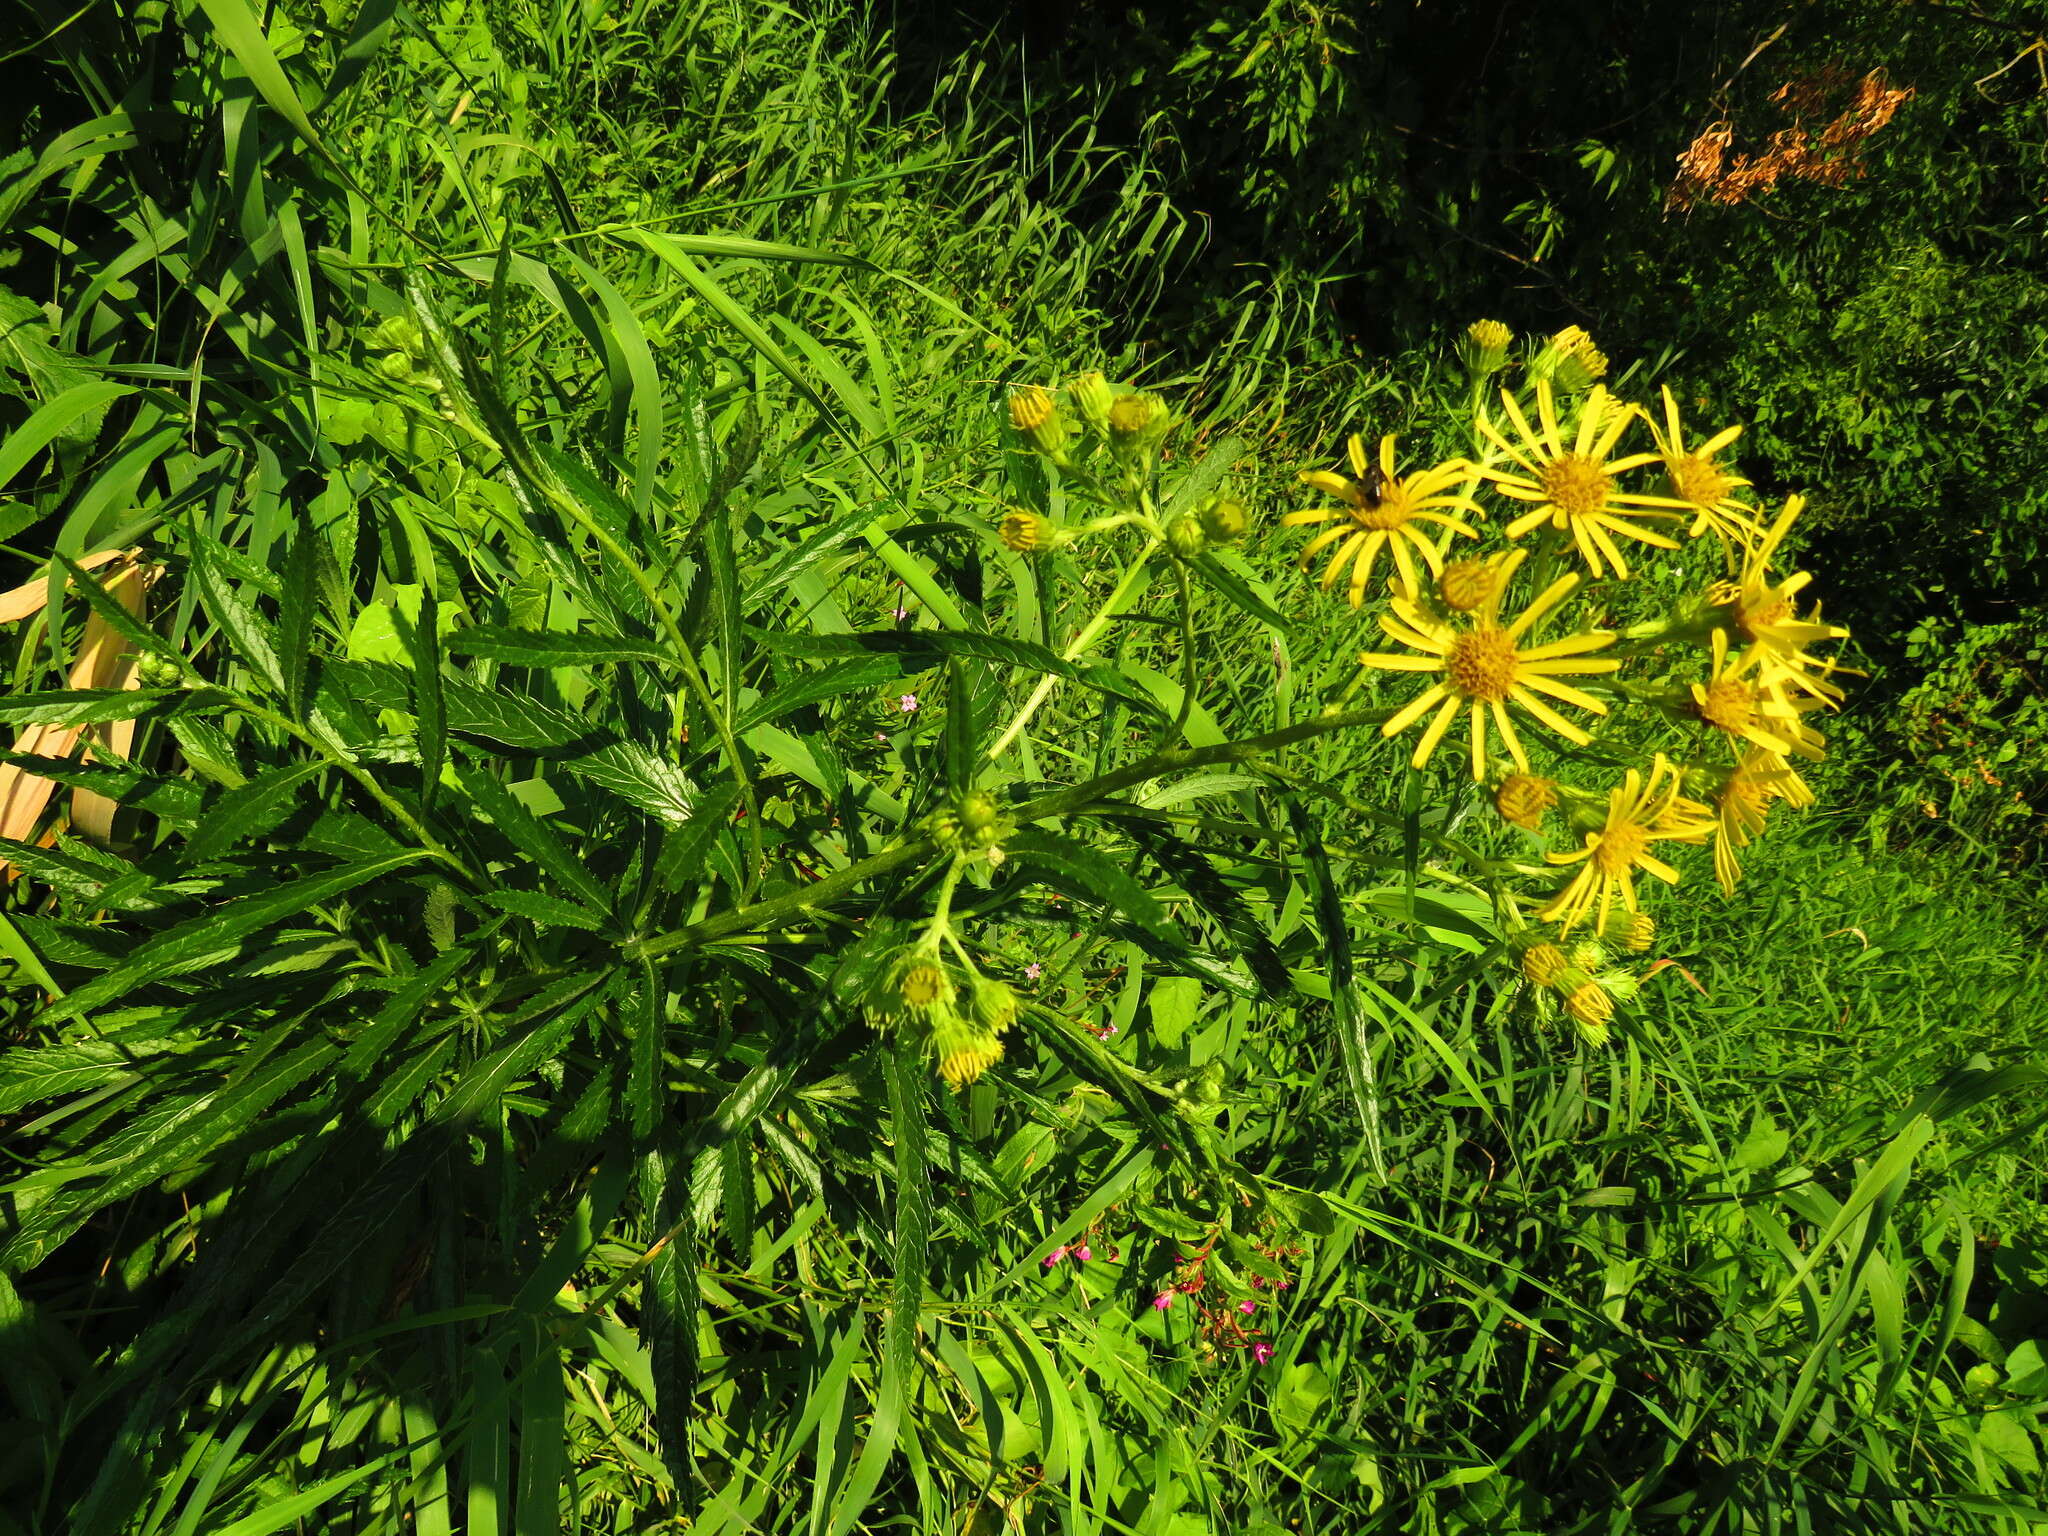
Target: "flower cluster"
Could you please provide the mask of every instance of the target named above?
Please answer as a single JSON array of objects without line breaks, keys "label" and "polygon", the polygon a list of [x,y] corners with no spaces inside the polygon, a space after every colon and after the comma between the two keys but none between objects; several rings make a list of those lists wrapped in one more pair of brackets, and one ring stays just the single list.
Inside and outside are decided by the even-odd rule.
[{"label": "flower cluster", "polygon": [[[1171,1309],[1185,1296],[1197,1312],[1197,1352],[1203,1359],[1214,1359],[1226,1351],[1249,1351],[1256,1364],[1266,1364],[1276,1350],[1255,1320],[1262,1306],[1262,1296],[1211,1295],[1210,1269],[1217,1237],[1213,1236],[1194,1253],[1177,1255],[1171,1279],[1154,1295],[1150,1306],[1161,1313]],[[1257,1243],[1255,1250],[1263,1259],[1277,1265],[1298,1257],[1302,1250],[1297,1246],[1276,1241]],[[1284,1277],[1268,1280],[1251,1273],[1243,1280],[1254,1292],[1277,1292],[1291,1288],[1292,1282]]]},{"label": "flower cluster", "polygon": [[[1288,526],[1327,525],[1300,553],[1304,570],[1327,551],[1323,590],[1343,580],[1353,609],[1375,599],[1375,627],[1400,649],[1363,648],[1349,693],[1377,673],[1425,673],[1420,690],[1395,696],[1382,730],[1389,738],[1417,730],[1410,762],[1420,770],[1453,733],[1462,733],[1471,779],[1487,787],[1504,823],[1547,842],[1541,867],[1493,860],[1480,872],[1518,941],[1521,969],[1532,990],[1597,1042],[1634,981],[1608,963],[1609,948],[1638,951],[1639,876],[1679,880],[1663,845],[1710,845],[1716,878],[1730,892],[1774,801],[1805,807],[1814,797],[1792,763],[1819,759],[1825,744],[1811,717],[1842,702],[1838,664],[1819,651],[1848,633],[1802,605],[1811,576],[1786,565],[1787,540],[1804,503],[1795,495],[1773,517],[1745,496],[1751,485],[1724,460],[1741,428],[1690,435],[1668,386],[1655,414],[1602,385],[1608,361],[1577,327],[1547,339],[1528,359],[1522,386],[1484,399],[1512,346],[1504,326],[1485,320],[1469,328],[1462,351],[1473,386],[1472,454],[1433,464],[1402,465],[1395,437],[1349,441],[1349,476],[1311,469],[1299,479],[1335,502],[1287,515]],[[1677,602],[1638,597],[1647,563],[1668,555],[1691,585]],[[1519,881],[1540,867],[1561,880],[1529,893]]]},{"label": "flower cluster", "polygon": [[939,1076],[952,1088],[965,1088],[979,1079],[1003,1054],[1002,1038],[1021,1012],[1022,1002],[1007,982],[983,973],[955,927],[951,908],[958,884],[970,868],[990,869],[1003,861],[1001,842],[1014,828],[987,792],[969,791],[923,819],[921,828],[945,858],[932,914],[920,938],[889,953],[866,988],[866,1013],[877,1026],[910,1032],[935,1061]]},{"label": "flower cluster", "polygon": [[1191,560],[1211,549],[1240,543],[1250,529],[1249,513],[1240,502],[1225,494],[1211,495],[1197,505],[1162,513],[1152,499],[1152,478],[1175,420],[1165,402],[1154,394],[1115,387],[1099,371],[1080,374],[1065,387],[1065,400],[1046,386],[1026,385],[1011,389],[1007,401],[1008,421],[1020,444],[1044,458],[1062,479],[1070,500],[1097,508],[1097,515],[1063,524],[1028,508],[1012,508],[997,522],[997,536],[1006,548],[1020,554],[1043,555],[1112,529],[1134,527],[1181,559]]}]

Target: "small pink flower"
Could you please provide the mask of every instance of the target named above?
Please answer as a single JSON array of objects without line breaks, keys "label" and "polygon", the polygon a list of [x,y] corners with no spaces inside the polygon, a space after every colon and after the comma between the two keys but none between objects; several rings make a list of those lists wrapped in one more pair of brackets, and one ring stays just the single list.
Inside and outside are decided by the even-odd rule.
[{"label": "small pink flower", "polygon": [[1237,1309],[1241,1314],[1249,1315],[1256,1311],[1257,1303],[1251,1299],[1247,1299],[1240,1303]]},{"label": "small pink flower", "polygon": [[915,694],[906,693],[899,698],[899,708],[900,712],[907,714],[916,712],[919,708],[919,702]]},{"label": "small pink flower", "polygon": [[1092,1249],[1084,1242],[1070,1251],[1076,1262],[1083,1263],[1087,1262],[1093,1258]]},{"label": "small pink flower", "polygon": [[1175,1293],[1171,1290],[1157,1294],[1152,1303],[1153,1308],[1162,1312],[1169,1309],[1174,1304]]},{"label": "small pink flower", "polygon": [[909,610],[903,607],[899,606],[892,611],[892,618],[899,622],[903,621],[909,617]]},{"label": "small pink flower", "polygon": [[1252,1353],[1256,1362],[1261,1365],[1267,1363],[1272,1357],[1274,1353],[1274,1348],[1263,1340],[1252,1345]]},{"label": "small pink flower", "polygon": [[1060,1263],[1067,1255],[1069,1250],[1061,1246],[1051,1251],[1042,1261],[1043,1266],[1048,1269]]},{"label": "small pink flower", "polygon": [[1026,965],[1024,973],[1027,979],[1035,981],[1042,976],[1042,966],[1039,962],[1033,961]]}]

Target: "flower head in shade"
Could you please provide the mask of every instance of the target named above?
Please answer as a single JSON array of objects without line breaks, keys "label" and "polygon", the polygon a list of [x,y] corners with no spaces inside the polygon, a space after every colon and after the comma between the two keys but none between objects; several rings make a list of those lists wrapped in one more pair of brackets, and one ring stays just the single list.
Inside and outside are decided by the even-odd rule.
[{"label": "flower head in shade", "polygon": [[1685,444],[1677,401],[1668,385],[1662,388],[1663,423],[1650,422],[1673,499],[1685,503],[1694,513],[1688,536],[1697,537],[1710,530],[1728,547],[1747,545],[1759,535],[1750,508],[1733,494],[1751,484],[1720,466],[1716,456],[1732,445],[1743,429],[1739,425],[1728,427],[1689,448]]},{"label": "flower head in shade", "polygon": [[1665,550],[1679,547],[1676,541],[1644,525],[1649,520],[1674,518],[1689,505],[1676,499],[1622,492],[1616,477],[1658,459],[1654,452],[1613,457],[1619,440],[1637,414],[1637,408],[1614,400],[1601,386],[1593,388],[1581,406],[1569,438],[1561,423],[1554,391],[1548,379],[1536,384],[1537,425],[1533,428],[1510,393],[1502,391],[1503,406],[1516,435],[1512,440],[1483,415],[1477,427],[1511,463],[1505,468],[1481,466],[1478,471],[1511,498],[1531,504],[1531,509],[1506,524],[1506,536],[1517,539],[1543,524],[1568,535],[1594,577],[1611,570],[1625,579],[1630,568],[1614,538],[1618,536]]},{"label": "flower head in shade", "polygon": [[1355,478],[1318,471],[1302,472],[1302,481],[1336,498],[1342,505],[1290,513],[1281,518],[1285,527],[1334,522],[1336,526],[1310,540],[1299,558],[1304,570],[1323,549],[1337,546],[1319,584],[1327,591],[1350,569],[1349,598],[1351,607],[1360,607],[1382,549],[1389,549],[1406,589],[1416,589],[1418,557],[1434,575],[1442,572],[1443,562],[1433,538],[1421,524],[1434,524],[1471,538],[1478,535],[1468,523],[1446,513],[1457,508],[1479,513],[1477,503],[1451,489],[1472,478],[1472,468],[1458,460],[1400,477],[1396,472],[1394,436],[1382,437],[1376,462],[1369,460],[1363,437],[1354,434],[1348,441],[1348,459]]},{"label": "flower head in shade", "polygon": [[1675,885],[1679,872],[1649,852],[1656,841],[1703,842],[1713,827],[1707,807],[1682,797],[1679,772],[1659,753],[1647,777],[1639,770],[1629,769],[1622,784],[1611,791],[1606,815],[1599,828],[1585,833],[1585,846],[1574,853],[1546,853],[1552,864],[1580,866],[1575,876],[1537,915],[1543,921],[1556,921],[1566,931],[1593,913],[1598,926],[1605,927],[1616,897],[1631,912],[1638,910],[1634,878],[1639,869]]},{"label": "flower head in shade", "polygon": [[1471,762],[1474,781],[1484,778],[1488,719],[1492,721],[1519,769],[1529,771],[1528,757],[1509,716],[1509,704],[1581,746],[1591,740],[1584,730],[1557,712],[1544,696],[1604,715],[1607,706],[1559,677],[1612,672],[1620,663],[1588,655],[1611,644],[1615,636],[1606,632],[1581,633],[1544,643],[1528,643],[1539,623],[1575,591],[1579,577],[1564,575],[1533,600],[1514,621],[1503,624],[1499,612],[1506,587],[1528,552],[1518,549],[1503,557],[1497,586],[1464,625],[1438,617],[1408,595],[1395,595],[1379,622],[1387,634],[1420,654],[1361,653],[1361,664],[1387,670],[1439,673],[1439,678],[1383,725],[1384,734],[1392,737],[1434,711],[1413,756],[1414,767],[1425,764],[1458,714],[1468,708],[1471,716]]}]

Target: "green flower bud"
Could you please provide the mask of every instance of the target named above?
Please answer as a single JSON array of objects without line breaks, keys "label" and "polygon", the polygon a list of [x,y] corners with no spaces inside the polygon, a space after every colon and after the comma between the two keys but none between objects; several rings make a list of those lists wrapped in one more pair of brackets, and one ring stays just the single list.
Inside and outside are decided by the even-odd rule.
[{"label": "green flower bud", "polygon": [[1174,553],[1184,558],[1190,558],[1202,552],[1207,546],[1208,540],[1201,521],[1197,517],[1183,515],[1168,524],[1165,530],[1166,541]]},{"label": "green flower bud", "polygon": [[1228,498],[1216,498],[1205,505],[1198,513],[1202,528],[1210,544],[1225,546],[1234,545],[1244,538],[1250,527],[1250,516],[1241,503]]},{"label": "green flower bud", "polygon": [[410,382],[414,372],[414,359],[405,352],[396,351],[387,354],[376,362],[376,369],[385,378],[399,382]]},{"label": "green flower bud", "polygon": [[418,357],[424,355],[424,337],[414,320],[407,315],[389,317],[377,326],[372,336],[373,344],[380,348],[397,350]]},{"label": "green flower bud", "polygon": [[983,977],[974,981],[969,1001],[968,1016],[975,1025],[992,1034],[1001,1035],[1013,1024],[1020,1010],[1020,1003],[1013,989],[1000,980]]},{"label": "green flower bud", "polygon": [[1102,373],[1090,370],[1076,378],[1068,387],[1069,395],[1083,420],[1099,434],[1107,434],[1109,427],[1109,413],[1116,394]]},{"label": "green flower bud", "polygon": [[183,666],[177,660],[154,653],[146,653],[138,659],[136,671],[138,681],[144,686],[152,688],[167,688],[176,686],[184,679],[185,673]]}]

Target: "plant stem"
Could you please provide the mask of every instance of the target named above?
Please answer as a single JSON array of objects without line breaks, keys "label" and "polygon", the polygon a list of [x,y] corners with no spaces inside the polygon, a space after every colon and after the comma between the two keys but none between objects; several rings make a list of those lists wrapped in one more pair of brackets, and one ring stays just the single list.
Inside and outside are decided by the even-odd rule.
[{"label": "plant stem", "polygon": [[[1161,541],[1155,536],[1134,559],[1102,607],[1062,653],[1062,660],[1073,661],[1090,647],[1114,617],[1117,610],[1128,597]],[[1014,741],[1059,681],[1058,677],[1048,676],[1042,679],[1014,718],[986,753],[990,761],[998,758]]]}]

